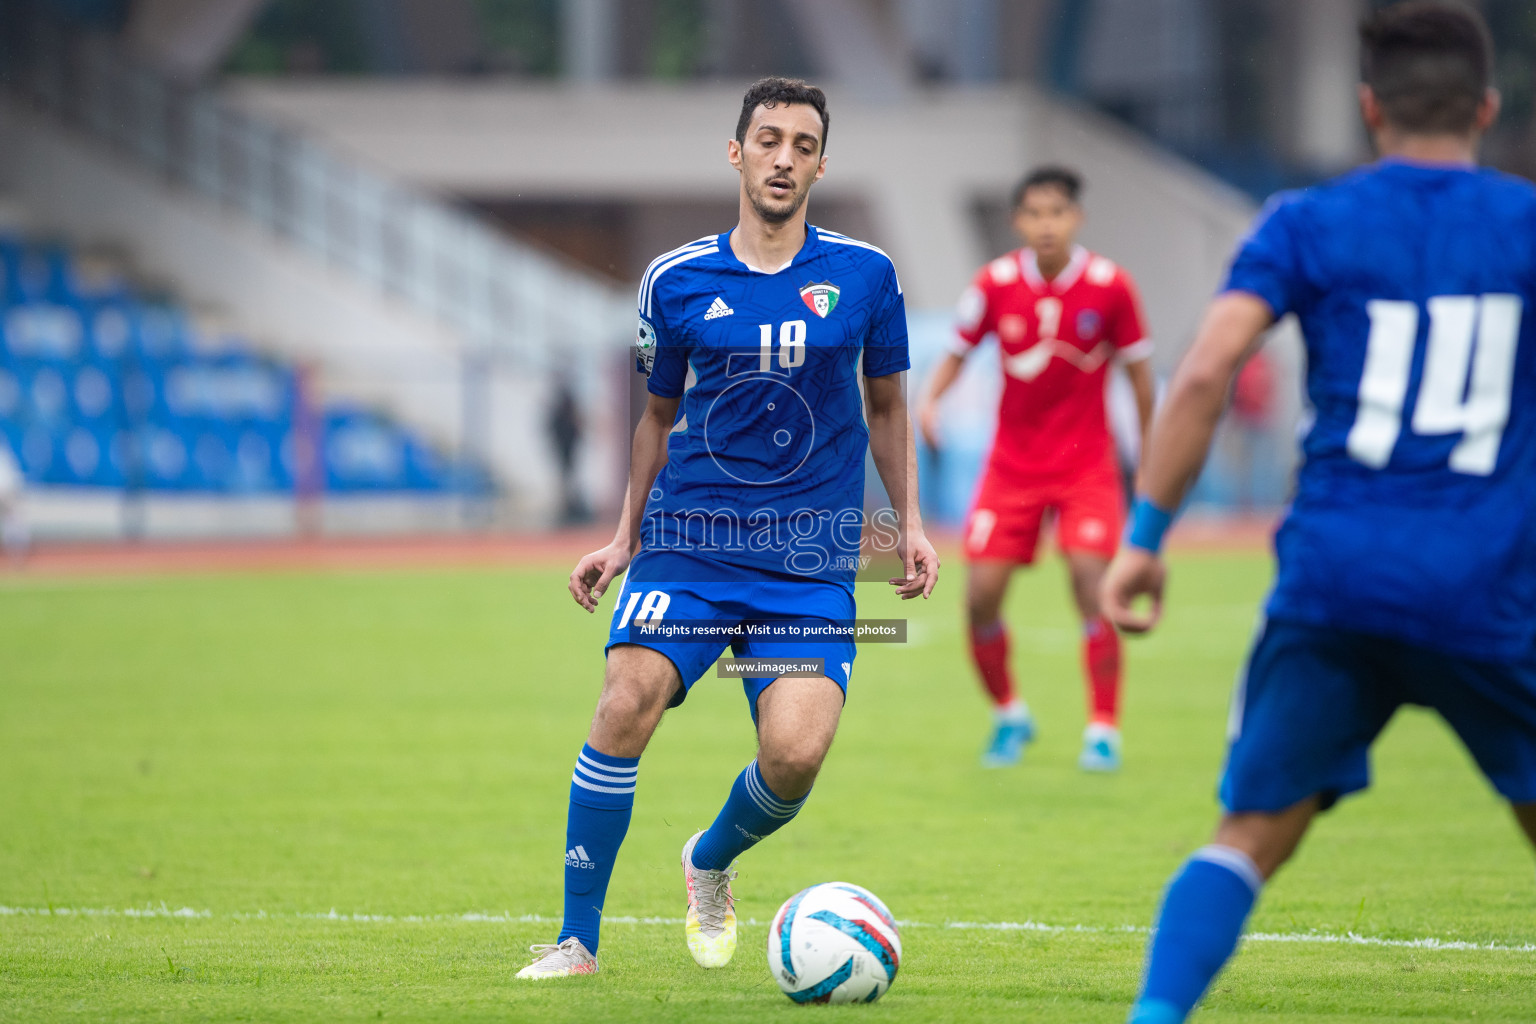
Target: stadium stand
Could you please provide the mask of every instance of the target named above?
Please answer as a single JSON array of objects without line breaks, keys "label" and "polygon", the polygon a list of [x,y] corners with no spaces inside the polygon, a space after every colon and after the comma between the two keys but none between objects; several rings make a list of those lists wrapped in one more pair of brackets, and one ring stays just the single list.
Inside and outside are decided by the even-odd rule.
[{"label": "stadium stand", "polygon": [[[622,350],[633,329],[632,294],[483,224],[437,195],[393,178],[277,121],[233,110],[210,85],[179,81],[149,68],[108,35],[80,33],[49,11],[25,5],[2,12],[11,31],[0,31],[0,130],[16,143],[0,149],[0,195],[17,205],[27,229],[86,249],[104,245],[131,253],[133,267],[175,291],[185,308],[212,309],[274,360],[315,369],[333,405],[326,428],[351,441],[339,447],[375,474],[395,465],[416,490],[350,481],[351,492],[327,486],[325,496],[373,494],[390,505],[326,502],[326,530],[434,529],[471,524],[542,525],[558,518],[561,498],[557,467],[536,443],[552,381],[566,374],[575,379],[590,414],[582,470],[584,491],[600,506],[613,502],[627,424]],[[244,533],[249,511],[256,532],[275,532],[293,521],[270,501],[260,509],[177,502],[174,515],[149,532]],[[65,507],[60,494],[35,495],[61,532],[112,532],[112,509]],[[495,498],[483,501],[394,501],[412,495]]]},{"label": "stadium stand", "polygon": [[[200,341],[185,311],[173,303],[144,296],[120,278],[102,283],[82,281],[68,248],[0,234],[0,432],[17,455],[28,484],[154,491],[234,494],[391,492],[476,493],[489,487],[485,473],[451,459],[386,416],[351,403],[335,403],[307,410],[299,370],[255,352],[240,339],[218,339],[216,352]],[[313,432],[319,470],[306,480],[298,439]]]}]

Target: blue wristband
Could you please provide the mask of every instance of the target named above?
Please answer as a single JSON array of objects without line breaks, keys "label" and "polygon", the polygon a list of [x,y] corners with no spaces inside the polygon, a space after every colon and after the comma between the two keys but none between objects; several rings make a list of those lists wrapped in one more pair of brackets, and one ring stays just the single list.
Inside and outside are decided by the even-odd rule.
[{"label": "blue wristband", "polygon": [[1174,514],[1157,506],[1145,497],[1139,497],[1133,506],[1132,519],[1125,536],[1125,542],[1130,546],[1140,548],[1155,554],[1160,551],[1164,537],[1174,518]]}]

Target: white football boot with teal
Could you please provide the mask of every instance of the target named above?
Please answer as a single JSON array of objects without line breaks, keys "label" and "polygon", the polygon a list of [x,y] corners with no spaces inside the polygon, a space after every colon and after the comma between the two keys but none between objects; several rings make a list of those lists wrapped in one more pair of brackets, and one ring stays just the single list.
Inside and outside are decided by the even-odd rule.
[{"label": "white football boot with teal", "polygon": [[1083,747],[1078,762],[1081,769],[1088,772],[1111,773],[1118,771],[1121,766],[1121,738],[1119,730],[1115,727],[1100,723],[1092,723],[1084,730]]},{"label": "white football boot with teal", "polygon": [[993,729],[986,748],[981,756],[982,766],[986,768],[999,768],[1016,764],[1021,760],[1024,748],[1035,738],[1035,728],[1033,718],[1027,707],[1019,703],[1014,706],[994,711]]},{"label": "white football boot with teal", "polygon": [[728,868],[721,870],[705,870],[694,867],[691,859],[694,848],[704,833],[700,831],[691,837],[683,848],[681,857],[687,893],[685,932],[689,951],[697,963],[704,968],[725,967],[733,957],[737,943],[737,921],[734,909],[734,899],[730,884],[736,874]]}]

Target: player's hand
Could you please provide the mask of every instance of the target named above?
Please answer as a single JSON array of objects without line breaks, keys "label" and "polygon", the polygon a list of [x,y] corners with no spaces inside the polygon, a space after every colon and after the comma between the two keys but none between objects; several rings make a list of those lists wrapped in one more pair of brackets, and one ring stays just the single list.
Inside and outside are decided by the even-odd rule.
[{"label": "player's hand", "polygon": [[918,422],[920,433],[926,445],[931,449],[936,451],[940,447],[938,430],[939,422],[937,403],[931,400],[922,402],[918,410]]},{"label": "player's hand", "polygon": [[628,546],[617,541],[603,548],[583,556],[570,575],[568,588],[575,601],[590,613],[594,612],[613,577],[624,571],[632,558]]},{"label": "player's hand", "polygon": [[[1135,634],[1146,633],[1153,629],[1161,617],[1163,593],[1166,579],[1166,565],[1158,555],[1144,549],[1127,545],[1121,547],[1111,563],[1101,584],[1100,599],[1104,614],[1122,631]],[[1145,611],[1139,611],[1132,605],[1140,597],[1150,598],[1150,607]]]},{"label": "player's hand", "polygon": [[905,577],[889,579],[889,583],[897,588],[896,593],[904,601],[920,596],[927,599],[937,583],[940,560],[935,550],[921,530],[913,534],[904,536],[898,551],[903,560]]}]

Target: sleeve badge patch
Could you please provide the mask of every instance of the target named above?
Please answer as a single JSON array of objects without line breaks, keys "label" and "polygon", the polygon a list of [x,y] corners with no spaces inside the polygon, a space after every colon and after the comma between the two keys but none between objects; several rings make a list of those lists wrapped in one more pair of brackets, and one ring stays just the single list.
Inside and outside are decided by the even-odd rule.
[{"label": "sleeve badge patch", "polygon": [[655,327],[643,316],[639,316],[635,346],[637,371],[649,377],[653,371],[657,341]]}]

